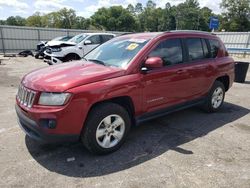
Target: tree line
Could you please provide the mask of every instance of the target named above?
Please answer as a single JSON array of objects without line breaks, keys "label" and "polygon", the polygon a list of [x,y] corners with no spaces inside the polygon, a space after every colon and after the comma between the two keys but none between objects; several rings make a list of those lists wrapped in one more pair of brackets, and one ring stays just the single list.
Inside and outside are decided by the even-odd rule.
[{"label": "tree line", "polygon": [[222,10],[222,14],[215,14],[210,8],[206,7],[201,8],[199,4],[198,0],[189,0],[172,7],[170,3],[166,3],[165,7],[156,7],[156,3],[152,0],[148,0],[144,7],[140,2],[135,5],[129,4],[127,8],[123,8],[122,6],[114,6],[107,8],[99,8],[90,18],[86,18],[79,16],[77,16],[75,10],[64,8],[58,11],[45,14],[38,12],[27,18],[25,18],[18,16],[11,16],[4,20],[0,20],[0,25],[11,25],[22,26],[43,27],[60,28],[71,29],[105,30],[114,31],[141,32],[148,31],[162,31],[179,29],[186,30],[198,30],[209,31],[209,23],[211,15],[219,18],[220,22],[219,30],[232,31],[250,31],[250,0],[223,0],[220,6]]}]

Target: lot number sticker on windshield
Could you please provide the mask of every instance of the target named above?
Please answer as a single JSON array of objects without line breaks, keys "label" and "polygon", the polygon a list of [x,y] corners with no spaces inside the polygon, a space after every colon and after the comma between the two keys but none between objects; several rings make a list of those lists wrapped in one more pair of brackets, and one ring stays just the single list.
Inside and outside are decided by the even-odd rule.
[{"label": "lot number sticker on windshield", "polygon": [[126,49],[131,51],[137,48],[139,45],[135,43],[131,43]]}]

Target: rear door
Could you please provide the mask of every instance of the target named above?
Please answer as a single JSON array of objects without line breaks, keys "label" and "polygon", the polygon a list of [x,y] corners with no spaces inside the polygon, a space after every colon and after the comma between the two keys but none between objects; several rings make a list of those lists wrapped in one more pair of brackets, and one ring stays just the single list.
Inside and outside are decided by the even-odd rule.
[{"label": "rear door", "polygon": [[187,99],[188,100],[195,99],[203,96],[206,95],[206,94],[210,87],[211,83],[213,79],[214,69],[214,59],[209,57],[211,56],[209,52],[208,46],[206,40],[201,38],[187,38],[185,39],[185,43],[188,59],[188,63],[186,66],[188,73],[192,79],[194,81],[189,83],[189,95]]}]

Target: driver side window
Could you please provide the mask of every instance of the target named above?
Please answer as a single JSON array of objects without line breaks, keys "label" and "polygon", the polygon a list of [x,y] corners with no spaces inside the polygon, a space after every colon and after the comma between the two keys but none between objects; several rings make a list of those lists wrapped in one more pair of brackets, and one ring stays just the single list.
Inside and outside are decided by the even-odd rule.
[{"label": "driver side window", "polygon": [[101,44],[100,36],[98,35],[97,35],[90,37],[88,40],[92,41],[91,42],[91,44]]},{"label": "driver side window", "polygon": [[163,62],[163,65],[166,66],[177,64],[179,64],[183,62],[183,57],[181,40],[179,39],[170,39],[163,41],[159,44],[158,44],[156,48],[151,51],[148,57],[158,57],[162,58]]}]

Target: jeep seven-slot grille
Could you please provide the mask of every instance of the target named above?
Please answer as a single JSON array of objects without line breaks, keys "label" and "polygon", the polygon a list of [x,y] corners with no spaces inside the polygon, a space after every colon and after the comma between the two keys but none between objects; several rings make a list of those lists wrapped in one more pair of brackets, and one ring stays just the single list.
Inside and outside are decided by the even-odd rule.
[{"label": "jeep seven-slot grille", "polygon": [[17,98],[19,102],[23,105],[29,107],[27,108],[31,108],[33,104],[35,98],[36,92],[33,91],[24,87],[25,86],[20,85],[18,89]]}]

